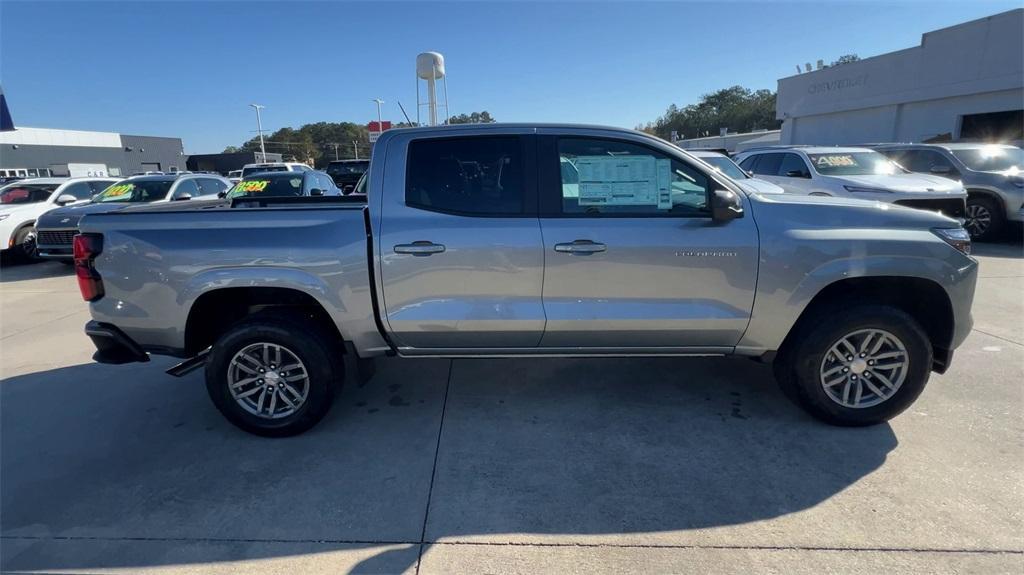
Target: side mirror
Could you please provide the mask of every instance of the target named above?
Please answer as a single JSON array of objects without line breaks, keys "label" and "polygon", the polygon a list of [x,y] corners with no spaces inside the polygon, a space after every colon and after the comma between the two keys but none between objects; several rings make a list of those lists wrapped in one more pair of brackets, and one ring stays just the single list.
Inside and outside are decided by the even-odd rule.
[{"label": "side mirror", "polygon": [[188,193],[184,193],[174,198],[174,201],[179,201],[190,200],[192,199],[192,195]]},{"label": "side mirror", "polygon": [[78,198],[70,194],[62,194],[57,198],[56,203],[61,206],[63,206],[78,201]]},{"label": "side mirror", "polygon": [[738,194],[732,191],[719,189],[712,192],[712,217],[713,221],[721,223],[743,217],[743,209],[742,202]]},{"label": "side mirror", "polygon": [[225,190],[217,193],[217,197],[221,199],[223,199],[227,197],[228,192],[229,191]]},{"label": "side mirror", "polygon": [[930,167],[930,172],[934,174],[944,175],[948,174],[952,171],[950,166],[946,165],[934,165]]},{"label": "side mirror", "polygon": [[324,194],[323,190],[322,190],[318,188],[312,188],[310,191],[310,195],[313,196],[323,196]]},{"label": "side mirror", "polygon": [[745,172],[749,177],[753,178],[754,176],[754,174],[752,170],[745,170]]}]

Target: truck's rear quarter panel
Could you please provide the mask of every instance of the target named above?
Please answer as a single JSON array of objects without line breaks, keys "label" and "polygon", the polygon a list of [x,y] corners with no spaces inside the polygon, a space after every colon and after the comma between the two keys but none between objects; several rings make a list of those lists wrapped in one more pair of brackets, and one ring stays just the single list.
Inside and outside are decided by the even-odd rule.
[{"label": "truck's rear quarter panel", "polygon": [[138,211],[90,216],[82,221],[82,233],[101,233],[104,237],[103,251],[94,264],[104,280],[105,296],[91,305],[94,320],[114,324],[147,350],[182,356],[185,349],[185,329],[190,308],[201,295],[217,289],[257,286],[296,289],[313,297],[335,321],[345,339],[353,342],[358,349],[369,351],[387,349],[374,323],[363,212],[360,205],[328,207],[229,208]]}]

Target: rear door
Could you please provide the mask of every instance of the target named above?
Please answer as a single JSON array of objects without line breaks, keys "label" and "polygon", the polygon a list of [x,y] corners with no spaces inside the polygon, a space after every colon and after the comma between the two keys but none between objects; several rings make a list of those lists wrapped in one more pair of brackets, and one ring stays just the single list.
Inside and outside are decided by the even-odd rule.
[{"label": "rear door", "polygon": [[582,131],[578,135],[542,134],[538,143],[541,223],[546,258],[543,299],[547,321],[541,348],[610,348],[638,352],[665,350],[722,351],[735,345],[747,327],[752,306],[757,268],[758,236],[751,215],[720,224],[713,222],[708,205],[710,191],[725,186],[666,144],[662,146],[645,138],[632,139],[614,132],[608,138]]},{"label": "rear door", "polygon": [[535,139],[530,129],[518,132],[489,135],[487,130],[458,137],[394,136],[387,145],[378,246],[385,321],[397,345],[410,355],[420,350],[472,350],[533,347],[538,344],[545,324],[541,297],[544,252],[536,210]]}]

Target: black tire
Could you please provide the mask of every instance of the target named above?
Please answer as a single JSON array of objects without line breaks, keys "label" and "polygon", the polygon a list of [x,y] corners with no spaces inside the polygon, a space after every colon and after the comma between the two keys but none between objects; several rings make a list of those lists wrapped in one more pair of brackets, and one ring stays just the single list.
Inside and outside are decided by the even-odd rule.
[{"label": "black tire", "polygon": [[15,236],[15,246],[13,246],[17,259],[26,262],[34,262],[41,261],[37,251],[36,236],[36,231],[34,227],[30,225],[19,229]]},{"label": "black tire", "polygon": [[990,241],[999,238],[1005,224],[1005,217],[1001,208],[997,201],[986,195],[970,195],[966,201],[967,209],[966,220],[964,225],[971,237],[972,241]]},{"label": "black tire", "polygon": [[[216,407],[231,423],[248,432],[265,437],[281,437],[299,434],[311,428],[325,416],[332,404],[334,392],[343,383],[344,373],[340,350],[335,338],[313,323],[297,316],[278,314],[261,314],[236,324],[220,337],[212,348],[205,369],[207,391]],[[306,368],[308,391],[305,401],[292,414],[276,419],[258,416],[245,410],[231,394],[228,378],[232,360],[238,352],[255,343],[269,343],[281,346],[298,358]]]},{"label": "black tire", "polygon": [[[927,335],[914,318],[897,308],[881,305],[855,305],[847,308],[836,307],[816,312],[815,317],[805,318],[776,358],[773,368],[778,384],[785,395],[814,417],[827,423],[840,426],[866,426],[885,422],[907,409],[923,391],[930,375],[932,363],[932,347]],[[863,329],[884,330],[899,339],[904,346],[909,360],[903,382],[888,399],[869,407],[847,407],[834,400],[826,393],[820,371],[830,348],[845,336]]]}]

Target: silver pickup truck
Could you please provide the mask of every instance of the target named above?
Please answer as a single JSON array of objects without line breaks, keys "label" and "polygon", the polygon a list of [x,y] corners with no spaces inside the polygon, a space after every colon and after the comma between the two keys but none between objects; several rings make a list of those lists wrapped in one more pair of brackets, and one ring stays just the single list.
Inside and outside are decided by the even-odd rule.
[{"label": "silver pickup truck", "polygon": [[147,360],[150,353],[184,358],[170,373],[178,375],[203,367],[211,400],[230,421],[253,433],[275,436],[303,432],[323,417],[345,372],[368,375],[374,357],[647,356],[743,356],[771,363],[783,392],[815,417],[837,425],[871,425],[900,414],[922,392],[931,371],[943,372],[972,327],[970,311],[977,273],[966,232],[953,220],[931,212],[858,200],[747,192],[714,168],[663,141],[638,132],[610,128],[555,125],[468,125],[386,131],[376,143],[363,197],[281,199],[258,196],[132,208],[84,217],[75,244],[76,276],[94,319],[85,328],[98,350],[94,359],[108,364]]}]

